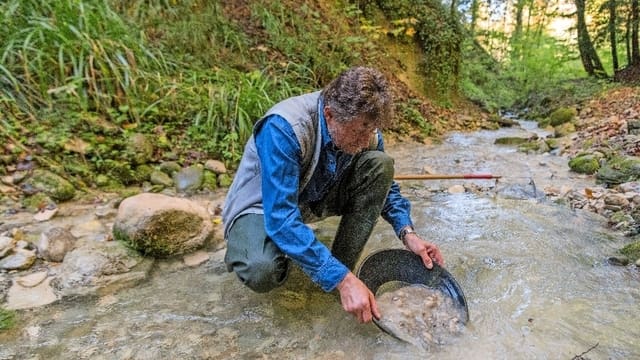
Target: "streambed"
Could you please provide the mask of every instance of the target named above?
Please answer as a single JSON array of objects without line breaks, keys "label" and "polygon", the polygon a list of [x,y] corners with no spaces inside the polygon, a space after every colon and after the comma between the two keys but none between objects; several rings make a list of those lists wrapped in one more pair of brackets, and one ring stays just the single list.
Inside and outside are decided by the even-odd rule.
[{"label": "streambed", "polygon": [[[21,311],[17,328],[0,334],[0,359],[426,359],[569,359],[594,347],[583,357],[591,359],[623,359],[640,358],[638,307],[640,300],[640,271],[634,266],[620,267],[609,265],[606,258],[627,242],[623,235],[608,230],[602,216],[556,204],[535,194],[548,186],[583,188],[594,184],[591,178],[569,173],[566,158],[550,155],[526,155],[511,147],[492,145],[496,137],[524,135],[540,131],[526,121],[521,128],[451,134],[441,145],[395,144],[388,146],[388,152],[395,156],[397,173],[419,173],[426,169],[439,173],[487,172],[504,176],[497,183],[493,180],[402,181],[403,193],[412,201],[416,229],[426,238],[440,244],[448,268],[464,290],[469,305],[470,321],[460,335],[444,346],[430,348],[428,352],[384,334],[373,324],[361,325],[341,309],[337,293],[324,293],[295,268],[285,286],[267,294],[256,294],[241,286],[233,274],[227,273],[222,262],[223,251],[210,250],[210,260],[197,267],[185,267],[180,259],[158,261],[149,279],[138,286],[99,297],[68,299],[34,310]],[[382,248],[401,247],[388,224],[380,220],[363,255]],[[318,236],[329,242],[338,224],[337,219],[329,219],[315,226]],[[483,191],[458,193],[443,191],[455,185],[475,186]]]}]

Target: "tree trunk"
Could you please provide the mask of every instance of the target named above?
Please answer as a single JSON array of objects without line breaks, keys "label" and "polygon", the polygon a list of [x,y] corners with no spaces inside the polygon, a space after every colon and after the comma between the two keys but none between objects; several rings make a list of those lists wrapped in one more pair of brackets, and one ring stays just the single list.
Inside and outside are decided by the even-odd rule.
[{"label": "tree trunk", "polygon": [[609,14],[609,18],[608,29],[610,38],[611,48],[611,52],[613,69],[614,73],[619,69],[619,66],[617,50],[616,29],[616,0],[609,0],[608,4]]},{"label": "tree trunk", "polygon": [[630,13],[628,13],[627,16],[625,27],[625,44],[626,52],[627,64],[630,64],[632,59],[631,54],[631,18],[632,18]]},{"label": "tree trunk", "polygon": [[479,0],[472,0],[471,7],[470,12],[471,10],[471,19],[470,30],[472,37],[475,33],[475,29],[477,25],[479,13]]},{"label": "tree trunk", "polygon": [[585,16],[585,0],[575,0],[577,20],[577,27],[578,45],[582,63],[585,70],[590,76],[601,78],[607,77],[606,73],[593,45],[588,32]]},{"label": "tree trunk", "polygon": [[631,35],[631,42],[632,48],[631,55],[632,59],[631,60],[631,64],[636,64],[640,63],[640,56],[638,35],[639,19],[639,9],[638,0],[632,0],[631,5],[632,26]]}]

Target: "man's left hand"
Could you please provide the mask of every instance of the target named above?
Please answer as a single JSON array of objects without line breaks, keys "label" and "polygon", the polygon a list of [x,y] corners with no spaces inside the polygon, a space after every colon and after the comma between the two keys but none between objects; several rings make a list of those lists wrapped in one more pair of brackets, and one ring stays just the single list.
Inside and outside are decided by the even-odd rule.
[{"label": "man's left hand", "polygon": [[442,255],[438,247],[434,244],[429,242],[422,239],[415,233],[411,233],[406,235],[405,239],[405,243],[408,249],[421,257],[425,266],[429,269],[433,269],[433,262],[434,262],[441,266],[444,266],[444,260]]}]

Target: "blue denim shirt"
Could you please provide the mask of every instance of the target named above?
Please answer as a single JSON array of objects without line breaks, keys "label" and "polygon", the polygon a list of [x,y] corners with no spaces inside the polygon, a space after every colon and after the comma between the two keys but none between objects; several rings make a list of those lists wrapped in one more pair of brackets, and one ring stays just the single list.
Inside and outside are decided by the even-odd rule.
[{"label": "blue denim shirt", "polygon": [[[322,135],[321,151],[318,165],[308,184],[299,195],[298,190],[300,178],[301,148],[293,130],[286,120],[277,115],[268,116],[256,130],[255,137],[262,175],[263,208],[265,215],[265,223],[266,233],[283,252],[302,268],[305,273],[325,291],[332,291],[350,270],[333,256],[328,248],[316,238],[313,232],[304,222],[298,205],[321,199],[333,185],[337,183],[353,157],[337,149],[331,139],[322,112],[319,111]],[[381,216],[392,225],[397,235],[405,225],[412,225],[410,217],[410,202],[401,196],[399,186],[394,182],[389,193]],[[382,139],[379,135],[378,150],[384,151]]]}]

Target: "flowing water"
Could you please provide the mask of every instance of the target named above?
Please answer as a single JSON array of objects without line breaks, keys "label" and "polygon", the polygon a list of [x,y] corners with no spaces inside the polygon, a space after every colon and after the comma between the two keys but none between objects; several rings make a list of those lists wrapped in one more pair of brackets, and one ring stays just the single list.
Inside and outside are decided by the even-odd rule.
[{"label": "flowing water", "polygon": [[[381,332],[374,324],[361,325],[341,309],[337,293],[324,293],[295,268],[284,287],[267,294],[256,294],[241,286],[233,274],[226,273],[222,261],[223,251],[215,253],[207,263],[194,269],[180,266],[179,260],[159,262],[149,280],[138,286],[101,297],[66,300],[43,308],[20,313],[18,328],[0,335],[0,359],[403,359],[570,359],[590,349],[583,357],[590,359],[640,359],[640,332],[638,311],[640,302],[640,271],[633,266],[619,267],[609,265],[605,259],[629,240],[606,229],[604,219],[590,213],[571,210],[568,206],[555,204],[538,195],[546,186],[592,187],[593,179],[568,173],[565,157],[549,155],[525,155],[510,147],[492,145],[495,137],[528,134],[539,130],[524,122],[525,128],[452,134],[441,145],[395,144],[387,149],[396,159],[397,173],[420,173],[425,167],[439,173],[489,172],[504,177],[498,181],[490,180],[402,181],[402,190],[411,201],[416,229],[427,239],[437,242],[445,256],[446,266],[464,290],[469,306],[470,320],[462,334],[446,345],[425,352]],[[382,248],[401,247],[388,224],[380,220],[363,255]],[[330,219],[316,225],[320,239],[331,239],[338,220]],[[459,184],[486,189],[457,194],[433,191]]]}]

